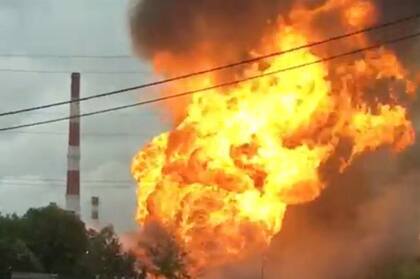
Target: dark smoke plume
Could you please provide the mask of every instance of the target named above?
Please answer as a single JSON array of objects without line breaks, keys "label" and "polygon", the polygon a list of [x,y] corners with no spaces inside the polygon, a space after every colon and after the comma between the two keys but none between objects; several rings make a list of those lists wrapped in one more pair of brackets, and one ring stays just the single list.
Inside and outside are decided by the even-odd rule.
[{"label": "dark smoke plume", "polygon": [[266,28],[275,20],[280,10],[287,10],[290,6],[291,0],[282,1],[276,0],[200,0],[196,1],[186,0],[146,0],[140,1],[133,11],[132,24],[132,32],[136,45],[145,56],[152,56],[157,52],[167,51],[173,53],[188,53],[202,43],[209,43],[213,49],[215,55],[225,53],[227,49],[232,49],[236,52],[247,52],[258,42]]},{"label": "dark smoke plume", "polygon": [[[334,178],[320,198],[312,203],[288,208],[282,232],[276,237],[268,254],[267,278],[309,279],[363,278],[375,267],[397,258],[411,257],[416,252],[420,227],[420,191],[417,184],[420,179],[420,144],[416,144],[398,157],[379,152],[361,159],[342,176]],[[299,2],[310,8],[316,8],[327,0],[142,0],[132,9],[131,26],[134,45],[139,54],[146,59],[154,59],[157,54],[165,52],[187,60],[201,45],[206,45],[206,54],[214,66],[243,59],[259,43],[262,36],[273,27],[280,14],[287,22],[287,16],[294,3]],[[420,0],[374,0],[379,14],[378,22],[393,20],[420,12]],[[236,278],[247,279],[259,278],[261,254],[239,265],[215,271],[213,278]],[[418,41],[408,41],[393,48],[406,66],[415,73],[419,72],[420,58]],[[314,19],[314,25],[325,34],[336,35],[344,32],[334,12]],[[412,106],[411,114],[416,121],[419,136],[420,124],[420,100]],[[419,25],[419,21],[399,28],[397,33],[415,32]],[[372,35],[372,40],[381,39],[382,33]],[[197,70],[194,65],[186,72]]]},{"label": "dark smoke plume", "polygon": [[[325,0],[196,0],[138,0],[131,12],[131,26],[134,43],[137,50],[146,57],[151,57],[158,52],[183,53],[188,53],[200,44],[208,44],[214,56],[222,56],[226,53],[239,57],[249,52],[260,40],[265,31],[272,27],[278,17],[282,16],[287,20],[288,13],[295,3],[314,9],[328,1]],[[416,0],[375,0],[375,4],[379,11],[379,21],[392,19],[409,15],[420,10],[420,2]],[[341,26],[337,22],[334,14],[324,14],[318,21],[320,27],[331,29]]]},{"label": "dark smoke plume", "polygon": [[[156,73],[166,76],[176,76],[217,66],[238,61],[249,57],[250,53],[258,47],[264,35],[269,34],[277,25],[277,21],[280,17],[286,22],[291,22],[289,15],[292,8],[298,4],[310,9],[317,9],[328,0],[153,0],[134,0],[130,20],[133,43],[136,52],[143,58],[153,61]],[[420,10],[420,0],[375,0],[378,9],[379,21],[389,21],[410,15]],[[351,31],[344,26],[338,12],[333,10],[319,14],[310,21],[320,40]],[[402,53],[401,58],[410,69],[415,71],[420,59],[416,54],[420,45],[411,41],[400,44],[396,49],[397,53]],[[184,117],[184,108],[189,100],[189,96],[175,100],[167,102],[174,124]],[[404,29],[400,26],[393,28],[388,32],[379,32],[372,35],[373,41],[382,40],[385,33],[390,37],[411,31],[419,25],[420,21],[415,24],[408,24]],[[348,39],[325,46],[330,54],[348,50]],[[218,82],[225,82],[242,71],[240,66],[233,69],[218,72]],[[178,90],[188,91],[193,88],[177,86]],[[316,53],[322,55],[326,53]]]},{"label": "dark smoke plume", "polygon": [[398,174],[397,162],[385,154],[379,153],[359,161],[342,177],[337,177],[318,200],[311,203],[289,207],[285,217],[283,229],[273,242],[265,257],[264,266],[262,266],[264,256],[260,254],[246,261],[214,271],[207,279],[237,279],[250,279],[261,278],[262,267],[266,279],[276,279],[280,278],[295,279],[307,278],[314,279],[340,279],[369,278],[375,272],[403,260],[414,259],[420,256],[420,245],[418,238],[420,227],[420,191],[417,182],[420,178],[420,172],[412,171],[403,178]]}]

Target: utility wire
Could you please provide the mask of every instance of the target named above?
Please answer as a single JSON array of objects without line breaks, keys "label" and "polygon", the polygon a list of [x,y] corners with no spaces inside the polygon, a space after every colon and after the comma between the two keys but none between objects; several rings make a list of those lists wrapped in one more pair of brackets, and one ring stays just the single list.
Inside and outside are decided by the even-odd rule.
[{"label": "utility wire", "polygon": [[[10,178],[12,177],[8,178],[0,179],[0,182],[28,182],[32,183],[39,182],[63,182],[68,181],[64,178]],[[86,183],[132,183],[135,181],[133,180],[117,180],[97,179],[92,179],[90,180],[81,180],[81,182]]]},{"label": "utility wire", "polygon": [[[92,137],[138,137],[151,136],[153,135],[142,134],[122,133],[81,133],[81,136]],[[59,132],[39,131],[30,132],[22,131],[9,131],[8,134],[19,134],[40,135],[50,135],[63,136],[67,136],[68,134],[69,133],[63,132]]]},{"label": "utility wire", "polygon": [[317,46],[350,37],[360,34],[370,32],[391,26],[404,23],[419,18],[420,16],[420,12],[418,14],[377,25],[349,33],[332,37],[327,39],[300,46],[284,51],[279,51],[249,59],[204,70],[183,75],[157,81],[123,89],[113,91],[80,98],[33,107],[0,113],[0,116],[12,115],[32,111],[79,102],[113,95],[131,91],[164,84],[175,81],[186,79],[192,77],[226,69],[242,65],[251,63],[270,58],[303,49]]},{"label": "utility wire", "polygon": [[102,110],[82,114],[65,117],[49,120],[24,124],[2,128],[0,128],[0,132],[48,124],[67,120],[96,115],[130,108],[159,102],[172,99],[207,91],[220,88],[238,84],[249,81],[285,72],[302,68],[321,63],[353,55],[367,51],[379,48],[385,45],[392,44],[415,38],[420,36],[420,32],[385,41],[366,47],[335,55],[323,58],[306,63],[258,75],[256,75],[233,81],[222,83],[209,87],[189,91],[181,93],[158,98],[127,105],[120,106]]},{"label": "utility wire", "polygon": [[0,58],[52,58],[65,59],[69,58],[84,59],[129,59],[134,58],[134,56],[128,55],[74,55],[70,54],[66,55],[41,54],[10,54],[0,53]]},{"label": "utility wire", "polygon": [[[60,184],[50,183],[39,184],[33,183],[11,183],[7,182],[3,183],[2,184],[0,180],[0,186],[20,187],[24,186],[28,187],[32,187],[36,186],[41,187],[61,187],[65,188],[66,184],[64,183]],[[86,188],[95,189],[93,188],[110,189],[124,189],[128,188],[135,189],[135,183],[134,183],[130,185],[123,184],[123,185],[118,184],[114,185],[86,185]]]},{"label": "utility wire", "polygon": [[[142,112],[124,112],[113,115],[116,117],[126,118],[129,117],[137,117],[141,118],[148,117],[156,117],[155,115],[151,114],[146,114]],[[53,116],[59,117],[63,115],[63,113],[61,112],[55,112],[39,111],[35,111],[33,112],[27,112],[29,113],[27,114],[40,116],[41,115],[46,116],[44,115]],[[168,116],[167,115],[162,112],[163,117],[164,116]],[[67,115],[65,112],[64,115]]]},{"label": "utility wire", "polygon": [[[26,69],[22,69],[4,68],[0,68],[0,72],[22,73],[26,73],[45,74],[69,74],[76,71],[70,71],[52,70],[46,70]],[[117,75],[132,74],[149,75],[153,75],[153,73],[152,72],[140,71],[77,71],[78,72],[82,74],[103,75]]]},{"label": "utility wire", "polygon": [[[66,179],[51,178],[37,179],[21,179],[23,178],[16,179],[6,178],[1,180],[0,181],[0,186],[11,186],[15,187],[24,186],[31,186],[29,187],[38,186],[44,186],[65,187]],[[80,182],[88,188],[135,188],[136,183],[132,180],[83,180]]]}]

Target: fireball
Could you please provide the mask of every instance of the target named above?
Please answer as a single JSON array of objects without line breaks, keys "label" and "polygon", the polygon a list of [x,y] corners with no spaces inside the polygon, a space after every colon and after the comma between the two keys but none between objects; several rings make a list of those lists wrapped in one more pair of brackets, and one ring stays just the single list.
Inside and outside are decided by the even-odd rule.
[{"label": "fireball", "polygon": [[[156,137],[135,156],[132,165],[132,173],[138,184],[138,223],[144,224],[151,220],[157,220],[181,239],[196,267],[213,266],[238,260],[268,246],[273,237],[281,230],[283,217],[289,205],[309,202],[317,198],[328,185],[328,174],[343,172],[361,154],[386,146],[395,151],[403,150],[414,141],[414,131],[404,103],[405,98],[409,98],[413,83],[406,78],[408,74],[392,50],[381,49],[338,61],[320,63],[274,75],[269,75],[229,87],[210,90],[193,95],[185,107],[184,115],[174,129]],[[368,1],[327,1],[321,10],[312,11],[298,5],[291,13],[291,19],[299,17],[299,22],[279,20],[278,26],[261,39],[259,49],[249,51],[250,56],[298,47],[318,39],[319,31],[313,30],[311,19],[320,12],[335,11],[351,26],[364,27],[376,8]],[[251,63],[236,73],[237,78],[262,74],[319,60],[331,51],[332,47],[314,49],[308,48],[267,59],[262,63]],[[218,84],[221,76],[217,73],[211,73],[174,84],[170,89],[201,88]],[[369,40],[365,34],[351,40],[350,46],[363,47]],[[159,69],[164,61],[174,67],[171,56],[165,53],[157,60]],[[382,91],[375,85],[383,81],[388,85]],[[208,57],[203,56],[201,61],[207,61]],[[306,17],[296,16],[305,13]]]}]

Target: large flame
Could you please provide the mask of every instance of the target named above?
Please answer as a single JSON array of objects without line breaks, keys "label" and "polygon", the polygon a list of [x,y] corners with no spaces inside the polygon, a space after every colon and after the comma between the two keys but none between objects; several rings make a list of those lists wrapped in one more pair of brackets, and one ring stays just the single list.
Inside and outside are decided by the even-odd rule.
[{"label": "large flame", "polygon": [[[226,88],[199,93],[193,96],[186,108],[185,115],[176,128],[153,139],[133,160],[132,172],[138,183],[138,223],[143,224],[150,220],[157,220],[180,237],[196,266],[213,265],[235,260],[269,244],[273,236],[281,230],[282,220],[288,205],[302,203],[316,199],[328,182],[328,174],[341,172],[360,154],[388,145],[395,151],[402,150],[414,141],[414,131],[402,101],[404,93],[412,93],[415,85],[406,79],[407,74],[391,50],[381,49],[332,63],[321,63],[273,76],[268,76]],[[309,18],[326,10],[339,9],[339,13],[349,28],[362,27],[372,23],[376,11],[369,1],[328,1],[322,8],[311,11],[299,6],[294,9],[287,24],[280,19],[278,29],[261,40],[261,48],[253,51],[254,55],[289,49],[306,44],[322,35],[311,29]],[[252,76],[314,61],[331,52],[331,47],[320,49],[304,49],[273,58],[260,64],[254,63],[241,72],[240,76]],[[215,73],[177,83],[170,88],[201,88],[217,84],[221,79]],[[364,47],[368,41],[367,36],[361,35],[346,42],[349,47]],[[162,63],[172,63],[169,53],[156,58],[156,68]],[[382,82],[386,83],[385,89],[375,85]],[[172,59],[173,67],[180,61]],[[207,61],[205,57],[193,61]]]}]

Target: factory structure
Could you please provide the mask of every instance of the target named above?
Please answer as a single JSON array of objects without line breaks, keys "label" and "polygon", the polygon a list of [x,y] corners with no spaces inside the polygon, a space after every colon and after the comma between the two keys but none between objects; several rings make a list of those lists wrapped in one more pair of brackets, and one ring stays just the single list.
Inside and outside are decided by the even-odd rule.
[{"label": "factory structure", "polygon": [[[80,73],[71,73],[71,96],[69,124],[69,138],[68,143],[67,166],[66,193],[65,206],[66,210],[75,214],[81,217],[80,188],[80,162],[81,158],[80,141],[80,116],[79,118],[80,110],[80,84],[81,78]],[[99,197],[91,197],[91,219],[96,222],[99,222]]]},{"label": "factory structure", "polygon": [[67,159],[67,171],[66,194],[66,209],[80,216],[80,118],[76,116],[80,115],[80,105],[79,101],[80,95],[80,73],[72,73],[71,78],[71,99],[70,108],[68,152]]}]

